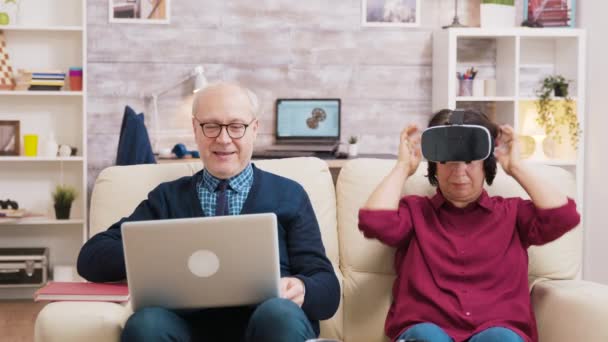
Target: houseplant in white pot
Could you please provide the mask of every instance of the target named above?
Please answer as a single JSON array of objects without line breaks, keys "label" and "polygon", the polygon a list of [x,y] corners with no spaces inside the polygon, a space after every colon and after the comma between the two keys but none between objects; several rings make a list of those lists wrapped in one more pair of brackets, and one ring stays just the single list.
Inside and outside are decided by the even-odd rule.
[{"label": "houseplant in white pot", "polygon": [[356,157],[358,154],[358,137],[356,136],[351,136],[348,141],[349,142],[348,149],[348,157]]},{"label": "houseplant in white pot", "polygon": [[480,9],[480,25],[482,28],[513,27],[515,26],[516,10],[514,0],[481,0]]}]

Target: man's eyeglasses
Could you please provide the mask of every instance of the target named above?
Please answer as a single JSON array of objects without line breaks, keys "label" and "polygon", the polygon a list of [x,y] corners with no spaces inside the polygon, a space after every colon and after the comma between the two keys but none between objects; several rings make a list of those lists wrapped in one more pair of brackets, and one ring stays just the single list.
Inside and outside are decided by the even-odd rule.
[{"label": "man's eyeglasses", "polygon": [[202,130],[204,136],[208,138],[215,138],[219,137],[224,126],[230,138],[234,139],[238,139],[242,138],[245,134],[247,129],[255,120],[255,118],[247,124],[241,123],[220,124],[216,123],[201,123],[195,116],[194,118],[199,124]]}]

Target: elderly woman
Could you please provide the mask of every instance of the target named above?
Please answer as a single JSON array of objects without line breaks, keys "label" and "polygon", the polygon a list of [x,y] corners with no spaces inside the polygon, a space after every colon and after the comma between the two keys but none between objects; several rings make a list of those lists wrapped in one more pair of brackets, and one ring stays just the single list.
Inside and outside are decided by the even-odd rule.
[{"label": "elderly woman", "polygon": [[[498,126],[490,121],[483,113],[465,110],[463,117],[464,125],[478,125],[487,128],[494,141],[495,151],[487,159],[464,162],[428,163],[428,178],[430,183],[438,188],[434,197],[408,196],[401,198],[400,194],[408,177],[416,171],[421,159],[419,129],[412,124],[401,132],[398,160],[394,168],[377,187],[359,213],[359,228],[367,238],[375,238],[388,245],[396,248],[395,265],[397,276],[393,286],[393,299],[385,324],[385,333],[393,340],[440,342],[538,341],[535,321],[528,291],[528,263],[527,248],[532,245],[542,245],[558,238],[577,225],[580,219],[574,202],[529,169],[520,159],[514,132],[509,125]],[[483,188],[484,181],[490,186],[495,177],[497,160],[508,176],[513,177],[525,190],[532,199],[490,197]],[[449,124],[453,111],[441,110],[430,120],[429,127]]]}]

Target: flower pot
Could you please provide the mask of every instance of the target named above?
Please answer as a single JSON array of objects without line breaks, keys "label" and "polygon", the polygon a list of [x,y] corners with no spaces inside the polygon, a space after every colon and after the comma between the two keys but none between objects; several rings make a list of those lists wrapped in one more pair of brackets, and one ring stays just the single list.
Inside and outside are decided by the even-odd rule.
[{"label": "flower pot", "polygon": [[483,28],[497,28],[516,27],[516,13],[515,6],[496,4],[480,4],[480,26]]},{"label": "flower pot", "polygon": [[349,144],[348,147],[348,156],[351,157],[356,157],[358,154],[358,144]]},{"label": "flower pot", "polygon": [[563,84],[565,85],[557,86],[554,89],[554,96],[557,97],[564,97],[568,96],[568,84]]},{"label": "flower pot", "polygon": [[71,204],[66,206],[64,205],[59,205],[55,204],[54,207],[55,211],[56,219],[60,220],[61,219],[69,219],[70,214]]}]

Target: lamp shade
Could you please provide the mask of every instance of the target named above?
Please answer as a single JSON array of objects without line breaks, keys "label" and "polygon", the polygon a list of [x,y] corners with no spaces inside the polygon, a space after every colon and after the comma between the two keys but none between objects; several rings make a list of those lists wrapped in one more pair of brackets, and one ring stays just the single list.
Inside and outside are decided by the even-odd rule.
[{"label": "lamp shade", "polygon": [[206,87],[207,83],[207,81],[204,75],[204,70],[202,66],[197,66],[195,69],[195,81],[194,86],[193,93],[195,93],[202,89]]},{"label": "lamp shade", "polygon": [[524,120],[521,133],[525,135],[536,136],[546,136],[545,130],[537,123],[537,115],[534,111],[528,110],[525,114]]}]

